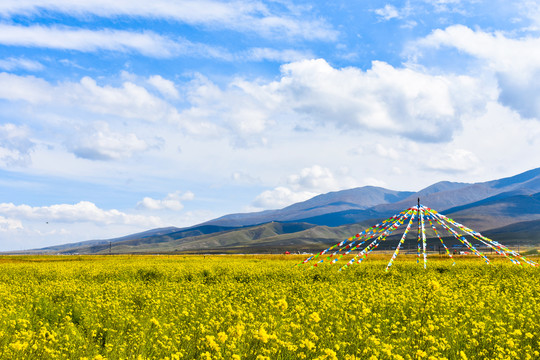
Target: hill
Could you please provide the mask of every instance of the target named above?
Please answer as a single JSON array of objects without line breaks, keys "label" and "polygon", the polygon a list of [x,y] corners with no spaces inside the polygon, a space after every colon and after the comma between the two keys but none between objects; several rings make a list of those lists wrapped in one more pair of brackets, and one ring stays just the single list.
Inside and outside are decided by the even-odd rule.
[{"label": "hill", "polygon": [[414,192],[395,191],[373,186],[367,186],[358,188],[333,192],[316,196],[309,200],[291,205],[279,210],[270,210],[259,212],[243,214],[233,214],[224,216],[207,222],[207,224],[234,226],[241,226],[258,224],[273,221],[298,221],[301,219],[306,219],[349,210],[367,210],[372,207],[381,204],[389,204],[397,202],[411,196]]},{"label": "hill", "polygon": [[116,253],[179,252],[281,252],[285,250],[302,250],[317,249],[348,237],[377,222],[415,204],[419,196],[423,204],[439,211],[476,230],[491,234],[498,239],[505,236],[540,245],[536,221],[540,221],[540,168],[507,178],[474,184],[449,182],[439,182],[417,192],[396,191],[370,186],[319,195],[309,200],[291,205],[282,209],[243,214],[232,214],[195,226],[181,229],[174,227],[150,230],[145,232],[108,240],[96,240],[67,244],[40,249],[39,252],[70,253],[106,253],[110,250]]}]

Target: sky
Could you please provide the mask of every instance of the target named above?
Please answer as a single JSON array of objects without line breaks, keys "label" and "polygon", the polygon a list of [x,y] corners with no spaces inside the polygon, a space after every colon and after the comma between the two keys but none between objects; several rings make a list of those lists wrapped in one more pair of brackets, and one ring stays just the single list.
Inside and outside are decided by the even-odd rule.
[{"label": "sky", "polygon": [[107,0],[4,0],[0,2],[0,251],[28,249],[94,239],[107,239],[165,226],[187,227],[231,213],[277,209],[328,192],[370,185],[396,190],[416,191],[439,181],[479,182],[508,177],[540,166],[540,3],[533,0],[488,0],[334,1],[242,0],[226,2],[210,0]]}]

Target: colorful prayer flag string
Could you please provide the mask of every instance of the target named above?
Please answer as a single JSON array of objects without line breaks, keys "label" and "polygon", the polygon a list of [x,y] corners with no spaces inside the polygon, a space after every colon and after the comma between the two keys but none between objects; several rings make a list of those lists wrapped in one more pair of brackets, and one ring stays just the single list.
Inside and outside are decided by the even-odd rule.
[{"label": "colorful prayer flag string", "polygon": [[[360,264],[374,250],[409,219],[408,223],[387,266],[386,271],[390,269],[398,255],[415,221],[417,222],[417,263],[419,263],[422,252],[423,257],[423,267],[427,269],[427,248],[426,221],[430,224],[430,229],[440,241],[447,255],[451,258],[454,266],[455,261],[450,251],[443,240],[435,225],[439,225],[464,246],[477,256],[483,258],[486,263],[490,264],[488,257],[477,249],[465,236],[469,236],[475,240],[495,251],[495,253],[507,257],[512,263],[522,266],[522,262],[535,267],[540,266],[533,261],[497,242],[486,237],[479,233],[428,207],[421,205],[419,201],[417,206],[412,207],[390,217],[369,228],[353,236],[341,241],[318,253],[310,256],[295,266],[300,266],[311,262],[311,269],[328,260],[332,265],[355,250],[360,251],[338,270],[345,269],[355,263]],[[318,259],[326,254],[325,258]]]}]

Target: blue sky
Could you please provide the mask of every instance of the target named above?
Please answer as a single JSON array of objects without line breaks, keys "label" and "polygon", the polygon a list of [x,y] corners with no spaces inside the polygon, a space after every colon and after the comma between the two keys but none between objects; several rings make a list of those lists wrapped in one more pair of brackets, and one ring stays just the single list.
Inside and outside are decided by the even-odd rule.
[{"label": "blue sky", "polygon": [[418,190],[440,180],[475,182],[505,177],[540,166],[540,5],[535,1],[472,1],[450,0],[389,2],[385,1],[172,1],[168,0],[140,1],[9,0],[0,2],[0,250],[26,249],[62,243],[120,236],[161,226],[189,226],[229,213],[280,208],[318,194],[370,184],[397,190]]}]

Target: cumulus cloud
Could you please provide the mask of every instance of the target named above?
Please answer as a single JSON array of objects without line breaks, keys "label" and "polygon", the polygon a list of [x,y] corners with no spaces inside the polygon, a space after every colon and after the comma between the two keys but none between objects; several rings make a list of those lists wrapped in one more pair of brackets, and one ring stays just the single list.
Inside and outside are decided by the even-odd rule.
[{"label": "cumulus cloud", "polygon": [[97,113],[117,115],[126,118],[135,118],[156,121],[166,118],[177,112],[174,108],[165,101],[149,93],[147,89],[131,82],[124,82],[121,87],[114,87],[109,85],[101,86],[97,84],[95,80],[89,77],[83,77],[79,83],[71,83],[60,85],[57,89],[64,101],[74,101],[89,110]]},{"label": "cumulus cloud", "polygon": [[6,232],[11,231],[22,230],[23,228],[22,223],[18,220],[11,219],[5,218],[2,216],[0,216],[0,232]]},{"label": "cumulus cloud", "polygon": [[[149,132],[142,133],[141,129],[151,123],[160,123],[162,128],[169,127],[178,131],[179,117],[177,109],[165,98],[161,97],[165,93],[173,97],[178,95],[172,82],[161,77],[141,78],[136,77],[120,83],[100,84],[93,78],[84,77],[79,81],[67,81],[54,84],[34,76],[23,76],[5,73],[0,73],[0,98],[11,102],[11,106],[20,109],[21,116],[30,116],[29,122],[41,119],[48,130],[39,132],[37,142],[61,144],[78,157],[95,160],[114,160],[127,158],[155,147],[156,140],[149,140]],[[7,163],[21,162],[27,158],[32,144],[26,133],[15,136],[12,129],[4,126],[0,131],[0,161]],[[124,130],[129,123],[128,131]],[[153,91],[157,86],[159,91]]]},{"label": "cumulus cloud", "polygon": [[336,177],[330,169],[317,165],[311,167],[302,169],[299,173],[288,176],[286,182],[287,186],[279,186],[273,189],[265,191],[256,197],[252,205],[258,208],[269,209],[282,208],[291,204],[307,200],[319,194],[344,189],[351,188],[359,185],[359,182],[353,178],[348,176],[342,176]]},{"label": "cumulus cloud", "polygon": [[180,96],[178,91],[175,86],[173,82],[162,77],[158,75],[155,75],[148,78],[148,83],[156,89],[163,95],[170,98],[174,99],[178,99]]},{"label": "cumulus cloud", "polygon": [[302,191],[296,192],[287,187],[282,187],[280,186],[270,190],[265,191],[256,197],[252,204],[255,208],[270,209],[275,209],[282,208],[295,203],[307,200],[317,195],[317,193],[306,191]]},{"label": "cumulus cloud", "polygon": [[40,104],[53,101],[53,95],[54,87],[46,81],[40,78],[33,76],[23,76],[2,72],[0,75],[0,99],[10,100],[11,101],[23,101],[35,104]]},{"label": "cumulus cloud", "polygon": [[376,154],[382,157],[387,158],[394,160],[396,160],[400,158],[399,152],[392,147],[387,145],[384,145],[380,143],[379,143],[375,145],[374,149]]},{"label": "cumulus cloud", "polygon": [[[281,79],[271,82],[253,82],[237,79],[223,90],[208,80],[200,78],[193,82],[189,95],[192,107],[181,112],[181,118],[189,123],[209,123],[211,118],[217,128],[224,127],[238,138],[247,142],[256,140],[279,119],[283,123],[331,125],[346,131],[368,131],[403,136],[425,141],[438,142],[450,140],[456,130],[460,129],[462,115],[483,111],[487,95],[478,81],[470,76],[436,75],[408,68],[396,68],[386,63],[378,61],[373,62],[372,68],[366,71],[353,67],[339,69],[331,66],[323,59],[299,61],[283,65]],[[212,125],[205,128],[212,129]]]},{"label": "cumulus cloud", "polygon": [[0,125],[0,164],[4,166],[15,165],[27,165],[30,161],[30,153],[34,148],[35,144],[29,139],[29,132],[27,128],[8,123],[9,124]]},{"label": "cumulus cloud", "polygon": [[77,157],[93,160],[116,160],[131,157],[134,153],[143,151],[149,148],[147,143],[139,138],[133,133],[122,133],[110,131],[108,123],[96,123],[93,128],[86,129],[73,139],[72,150]]},{"label": "cumulus cloud", "polygon": [[138,207],[149,210],[168,210],[179,211],[184,208],[183,202],[193,200],[195,196],[192,192],[188,191],[182,194],[180,191],[175,191],[177,192],[169,193],[166,197],[162,199],[155,199],[148,197],[144,197],[142,201],[137,204]]},{"label": "cumulus cloud", "polygon": [[477,167],[480,163],[480,161],[474,153],[464,149],[456,149],[450,152],[437,155],[431,155],[426,164],[429,169],[452,173],[459,172],[467,172]]},{"label": "cumulus cloud", "polygon": [[85,76],[78,82],[67,82],[56,84],[51,84],[43,79],[32,76],[22,76],[0,72],[0,99],[15,101],[24,101],[35,105],[52,106],[75,109],[79,115],[82,109],[98,114],[112,115],[132,119],[141,119],[149,121],[172,120],[177,116],[177,111],[173,106],[163,99],[152,94],[144,87],[126,80],[121,86],[99,85],[94,78]]},{"label": "cumulus cloud", "polygon": [[[0,73],[0,98],[15,101],[25,101],[37,106],[60,108],[64,114],[70,111],[79,116],[82,109],[90,114],[109,115],[121,118],[175,124],[188,135],[221,138],[226,134],[235,148],[268,145],[268,134],[273,128],[332,126],[344,131],[369,132],[401,136],[428,142],[443,142],[451,140],[455,131],[461,128],[462,117],[482,110],[488,95],[476,79],[468,76],[436,75],[409,68],[397,68],[383,62],[373,62],[372,68],[365,71],[354,67],[334,68],[323,59],[292,62],[282,66],[280,79],[273,81],[235,79],[225,86],[220,87],[201,75],[197,75],[187,86],[183,86],[187,107],[179,110],[160,95],[171,99],[180,96],[172,81],[156,76],[140,81],[129,79],[120,85],[98,84],[94,78],[84,77],[79,81],[51,84],[41,78]],[[105,149],[110,145],[112,153],[96,152],[107,158],[126,157],[113,146],[113,142],[128,144],[127,154],[144,149],[143,141],[135,134],[120,136],[114,133],[107,137],[105,133],[94,139]],[[78,156],[89,157],[88,152],[80,150]],[[158,94],[150,92],[148,88],[157,89]],[[86,149],[87,145],[71,148]]]},{"label": "cumulus cloud", "polygon": [[382,8],[381,8],[374,10],[375,14],[376,14],[385,20],[389,20],[393,18],[397,18],[400,16],[398,10],[393,5],[387,4]]},{"label": "cumulus cloud", "polygon": [[197,26],[201,25],[216,29],[228,29],[253,32],[266,37],[300,38],[324,40],[336,40],[338,33],[328,23],[321,19],[306,19],[288,11],[287,7],[281,7],[274,5],[271,9],[259,1],[239,1],[227,2],[208,0],[190,0],[186,1],[160,0],[153,1],[150,7],[146,1],[118,0],[113,2],[102,0],[86,2],[63,0],[30,0],[28,1],[1,1],[0,6],[0,14],[5,16],[38,14],[43,11],[66,13],[72,16],[80,16],[95,15],[105,17],[125,16],[164,19],[177,21]]},{"label": "cumulus cloud", "polygon": [[261,179],[248,173],[240,171],[236,171],[231,174],[231,178],[235,183],[240,184],[247,184],[260,183]]},{"label": "cumulus cloud", "polygon": [[512,108],[518,112],[524,117],[530,117],[540,118],[540,38],[536,37],[511,38],[501,32],[490,33],[480,30],[474,30],[462,25],[454,25],[443,29],[436,30],[426,37],[414,43],[411,51],[421,56],[423,48],[432,48],[436,49],[444,47],[453,48],[481,60],[485,67],[494,73],[499,85],[500,90],[499,99],[503,104]]},{"label": "cumulus cloud", "polygon": [[532,24],[530,28],[531,31],[539,31],[540,29],[540,4],[536,1],[525,1],[523,4],[523,12],[522,10],[523,15],[527,17],[531,20]]},{"label": "cumulus cloud", "polygon": [[226,89],[222,89],[200,74],[190,83],[188,91],[188,98],[192,106],[180,113],[179,118],[185,131],[194,135],[221,137],[225,133],[231,136],[233,144],[240,147],[265,144],[267,140],[264,135],[265,130],[274,122],[272,115],[279,103],[279,95],[261,91],[261,87],[258,83],[254,83],[238,79],[229,84]]},{"label": "cumulus cloud", "polygon": [[371,69],[364,71],[354,68],[335,69],[323,60],[313,60],[288,64],[283,67],[284,75],[281,82],[291,106],[296,111],[310,116],[314,121],[325,124],[330,123],[347,130],[362,129],[401,135],[427,141],[448,141],[455,130],[460,128],[460,118],[463,113],[472,112],[483,106],[483,98],[476,93],[480,86],[471,77],[437,76],[407,68],[396,68],[384,62],[374,61]]},{"label": "cumulus cloud", "polygon": [[36,220],[44,222],[48,222],[52,221],[59,222],[68,223],[87,222],[99,225],[109,225],[116,224],[146,226],[161,226],[162,222],[159,218],[151,216],[135,215],[125,213],[115,209],[107,210],[98,208],[94,203],[86,201],[82,201],[76,204],[59,204],[48,206],[34,207],[27,205],[15,205],[12,203],[0,203],[0,214],[14,221],[27,220]]}]

